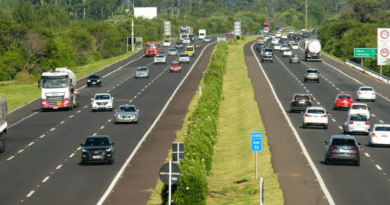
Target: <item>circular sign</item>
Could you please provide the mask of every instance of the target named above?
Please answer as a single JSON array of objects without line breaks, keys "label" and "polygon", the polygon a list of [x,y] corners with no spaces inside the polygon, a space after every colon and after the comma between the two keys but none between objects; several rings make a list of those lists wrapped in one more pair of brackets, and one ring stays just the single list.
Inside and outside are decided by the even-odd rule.
[{"label": "circular sign", "polygon": [[[159,176],[161,180],[164,184],[169,184],[169,163],[165,163],[165,164],[161,166],[159,173]],[[181,176],[181,172],[179,167],[176,164],[172,163],[171,164],[171,183],[172,185],[177,183],[179,180]]]},{"label": "circular sign", "polygon": [[384,57],[388,57],[389,55],[389,50],[385,48],[383,48],[380,52],[381,56]]},{"label": "circular sign", "polygon": [[389,37],[389,32],[387,30],[383,30],[380,34],[381,38],[386,39]]}]

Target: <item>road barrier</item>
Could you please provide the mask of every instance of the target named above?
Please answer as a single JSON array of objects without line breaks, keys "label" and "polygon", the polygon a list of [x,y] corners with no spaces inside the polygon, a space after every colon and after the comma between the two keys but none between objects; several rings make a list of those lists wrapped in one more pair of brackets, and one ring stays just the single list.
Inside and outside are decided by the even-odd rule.
[{"label": "road barrier", "polygon": [[365,67],[355,63],[349,60],[346,60],[346,64],[368,75],[385,83],[390,84],[390,78],[386,76],[382,75],[381,74],[371,70]]}]

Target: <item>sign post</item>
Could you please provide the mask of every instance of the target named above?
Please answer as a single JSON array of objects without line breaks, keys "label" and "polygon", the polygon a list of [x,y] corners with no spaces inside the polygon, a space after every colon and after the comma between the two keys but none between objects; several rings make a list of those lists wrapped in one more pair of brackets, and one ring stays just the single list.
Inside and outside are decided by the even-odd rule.
[{"label": "sign post", "polygon": [[264,196],[264,179],[262,178],[260,178],[260,205],[263,205],[264,198],[263,200]]},{"label": "sign post", "polygon": [[262,151],[262,132],[252,132],[251,135],[251,149],[252,153],[254,150],[256,153],[256,158],[255,162],[256,166],[255,171],[255,178],[257,181],[257,172],[258,168],[257,163],[258,159],[257,158],[257,153],[258,151]]},{"label": "sign post", "polygon": [[377,61],[377,65],[381,66],[384,65],[388,65],[390,60],[390,28],[377,28],[377,48],[378,54]]},{"label": "sign post", "polygon": [[172,164],[172,163],[170,160],[169,163],[167,163],[160,167],[159,176],[161,180],[164,184],[168,184],[169,188],[169,203],[167,204],[171,205],[171,187],[172,185],[177,183],[181,176],[181,172],[179,167],[175,164]]},{"label": "sign post", "polygon": [[363,59],[364,57],[368,57],[371,58],[376,56],[377,54],[377,49],[375,48],[354,48],[354,57],[356,58],[360,57],[361,59],[361,64],[363,67]]}]

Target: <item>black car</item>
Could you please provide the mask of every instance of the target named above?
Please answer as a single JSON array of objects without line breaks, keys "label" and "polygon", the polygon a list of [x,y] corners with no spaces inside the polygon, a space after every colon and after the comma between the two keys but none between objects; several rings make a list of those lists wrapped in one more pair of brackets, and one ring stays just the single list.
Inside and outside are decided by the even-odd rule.
[{"label": "black car", "polygon": [[309,94],[305,93],[295,93],[291,99],[290,110],[291,113],[298,110],[306,110],[307,107],[312,106],[311,98]]},{"label": "black car", "polygon": [[300,38],[298,34],[295,34],[293,38],[294,39],[299,40]]},{"label": "black car", "polygon": [[101,87],[102,85],[102,80],[98,74],[91,74],[93,75],[89,75],[87,79],[87,87],[89,87],[93,85],[95,85]]},{"label": "black car", "polygon": [[195,40],[195,36],[192,34],[190,34],[189,37],[190,40],[194,42]]},{"label": "black car", "polygon": [[84,164],[90,162],[106,162],[112,165],[114,162],[114,156],[115,152],[114,147],[114,143],[110,141],[109,136],[105,135],[98,135],[94,136],[88,136],[84,144],[81,144],[82,148],[81,155],[81,164]]}]

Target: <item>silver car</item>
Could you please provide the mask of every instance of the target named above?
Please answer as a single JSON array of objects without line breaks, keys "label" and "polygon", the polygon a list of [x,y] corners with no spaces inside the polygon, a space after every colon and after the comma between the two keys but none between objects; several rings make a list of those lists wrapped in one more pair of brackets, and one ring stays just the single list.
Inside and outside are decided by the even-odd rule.
[{"label": "silver car", "polygon": [[155,65],[159,63],[167,64],[166,63],[166,58],[163,54],[159,54],[155,56],[154,59],[154,63]]},{"label": "silver car", "polygon": [[326,148],[325,155],[325,163],[328,165],[332,164],[335,161],[348,161],[353,162],[356,166],[360,166],[360,143],[357,143],[354,137],[349,135],[333,135],[330,140],[329,145],[326,140],[325,142]]},{"label": "silver car", "polygon": [[168,56],[177,56],[177,49],[176,48],[172,48],[168,50]]},{"label": "silver car", "polygon": [[370,130],[370,123],[366,116],[359,114],[351,114],[353,115],[349,115],[348,117],[344,122],[343,126],[344,134],[353,133],[363,133],[367,135],[369,134]]},{"label": "silver car", "polygon": [[290,59],[289,63],[294,63],[292,62],[296,63],[299,63],[300,65],[300,59],[299,55],[294,55],[290,57]]},{"label": "silver car", "polygon": [[304,72],[304,82],[309,81],[317,81],[318,84],[319,82],[319,72],[315,69],[310,68],[308,69]]},{"label": "silver car", "polygon": [[115,118],[115,123],[123,123],[127,122],[129,123],[133,122],[138,124],[139,120],[139,112],[134,105],[129,105],[125,104],[127,105],[120,105],[116,111]]},{"label": "silver car", "polygon": [[136,80],[138,78],[149,78],[149,69],[145,66],[143,67],[137,67],[136,70],[135,76]]},{"label": "silver car", "polygon": [[183,48],[183,43],[181,42],[177,42],[175,46],[177,48]]}]

